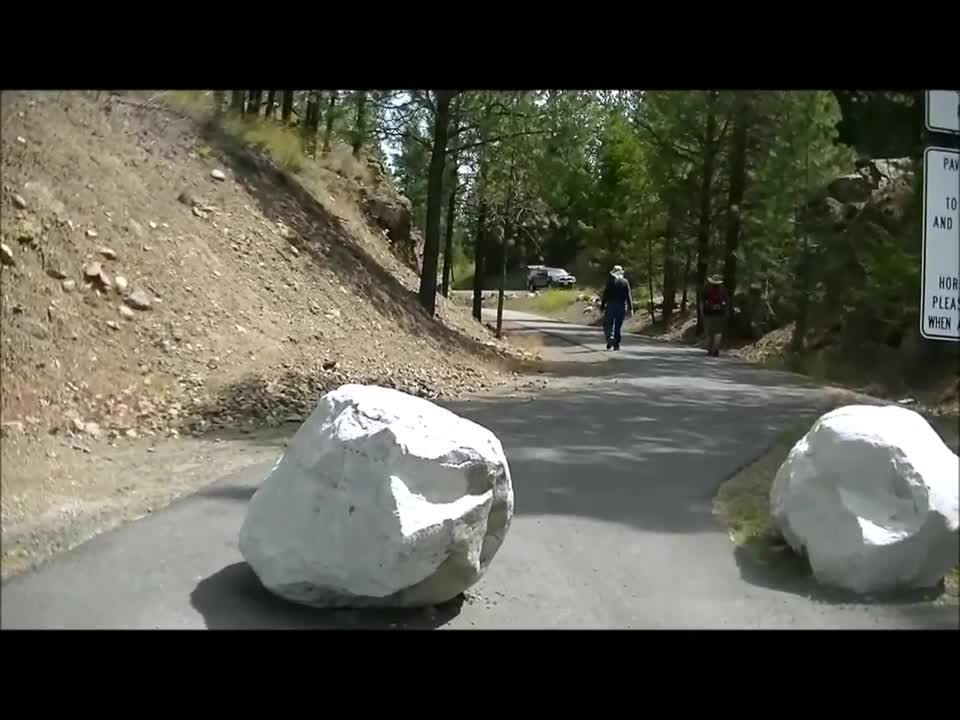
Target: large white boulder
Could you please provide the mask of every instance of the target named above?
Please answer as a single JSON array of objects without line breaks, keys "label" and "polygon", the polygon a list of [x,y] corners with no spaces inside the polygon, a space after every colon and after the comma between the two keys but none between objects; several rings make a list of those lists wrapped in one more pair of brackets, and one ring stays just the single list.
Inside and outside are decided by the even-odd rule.
[{"label": "large white boulder", "polygon": [[934,587],[958,562],[958,489],[960,485],[960,462],[921,415],[902,407],[851,405],[834,410],[821,417],[791,451],[774,479],[770,501],[772,518],[793,550],[806,552],[815,577],[824,584],[862,593]]},{"label": "large white boulder", "polygon": [[240,535],[240,551],[267,589],[300,604],[326,607],[413,606],[440,604],[455,597],[481,578],[505,538],[513,513],[514,499],[509,469],[500,441],[491,431],[428,401],[378,386],[345,385],[324,396],[289,444],[287,450],[252,498]]}]

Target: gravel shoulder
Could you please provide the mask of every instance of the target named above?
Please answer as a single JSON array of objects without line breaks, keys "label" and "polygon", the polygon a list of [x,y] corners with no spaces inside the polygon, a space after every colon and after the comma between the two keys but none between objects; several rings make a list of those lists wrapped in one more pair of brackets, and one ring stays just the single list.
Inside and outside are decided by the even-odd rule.
[{"label": "gravel shoulder", "polygon": [[[299,425],[297,421],[274,428],[257,428],[242,432],[222,432],[196,436],[126,439],[119,443],[108,438],[41,436],[3,445],[2,508],[0,571],[4,580],[36,566],[99,535],[158,512],[180,498],[186,497],[248,468],[276,460]],[[482,397],[529,396],[545,387],[543,378],[517,375],[511,384],[491,389]]]}]

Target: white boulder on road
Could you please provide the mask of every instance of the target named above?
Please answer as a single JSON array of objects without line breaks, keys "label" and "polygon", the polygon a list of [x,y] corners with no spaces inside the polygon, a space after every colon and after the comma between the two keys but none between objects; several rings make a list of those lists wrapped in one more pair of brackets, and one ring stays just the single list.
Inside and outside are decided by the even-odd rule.
[{"label": "white boulder on road", "polygon": [[770,496],[771,516],[793,550],[806,552],[815,577],[823,584],[863,593],[932,588],[958,563],[958,492],[960,488],[960,461],[919,413],[902,407],[849,405],[822,416],[792,450],[775,477]]},{"label": "white boulder on road", "polygon": [[512,518],[514,501],[510,472],[500,441],[491,431],[426,400],[378,386],[345,385],[324,396],[290,442],[286,451],[252,498],[239,537],[240,551],[266,588],[291,602],[320,607],[408,606],[436,605],[450,600],[480,579],[504,540]]}]

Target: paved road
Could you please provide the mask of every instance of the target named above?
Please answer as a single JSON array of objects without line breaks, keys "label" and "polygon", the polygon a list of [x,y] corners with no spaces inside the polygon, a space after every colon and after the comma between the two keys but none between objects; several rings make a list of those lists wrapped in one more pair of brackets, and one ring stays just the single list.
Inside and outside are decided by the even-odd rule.
[{"label": "paved road", "polygon": [[449,404],[454,409],[492,428],[503,440],[515,480],[516,516],[506,542],[488,573],[461,604],[426,612],[317,611],[288,605],[264,592],[240,557],[236,541],[246,502],[271,464],[256,465],[129,527],[101,536],[29,574],[12,579],[2,587],[2,627],[133,628],[313,628],[336,627],[567,628],[957,628],[957,608],[916,601],[880,604],[852,603],[824,595],[806,582],[783,583],[738,554],[711,514],[711,497],[723,479],[756,457],[793,418],[822,406],[825,393],[790,375],[766,372],[726,358],[710,359],[693,349],[627,337],[619,354],[604,352],[598,330],[508,313],[511,329],[546,333],[546,353],[557,376],[548,393],[534,397],[487,398]]}]

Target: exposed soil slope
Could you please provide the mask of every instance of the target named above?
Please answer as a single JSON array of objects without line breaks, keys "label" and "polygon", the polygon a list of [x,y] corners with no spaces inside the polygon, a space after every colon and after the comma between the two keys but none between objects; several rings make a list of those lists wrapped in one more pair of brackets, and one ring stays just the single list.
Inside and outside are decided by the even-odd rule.
[{"label": "exposed soil slope", "polygon": [[[360,209],[310,177],[312,197],[298,197],[251,154],[232,146],[225,138],[202,137],[196,123],[155,107],[142,109],[129,97],[74,93],[4,93],[2,115],[3,241],[12,256],[3,271],[2,420],[15,432],[80,429],[74,418],[109,431],[203,428],[218,419],[225,424],[275,422],[312,406],[317,389],[350,379],[382,382],[429,396],[456,393],[502,382],[504,374],[488,362],[508,352],[460,310],[442,302],[438,320],[428,319],[415,302],[416,274],[391,254],[381,232],[368,226]],[[310,383],[308,401],[265,404],[256,387],[282,401],[277,381]]]},{"label": "exposed soil slope", "polygon": [[518,383],[514,364],[532,356],[497,340],[465,310],[440,299],[437,318],[428,318],[416,301],[417,273],[392,253],[383,230],[371,224],[362,199],[397,197],[387,179],[338,150],[293,178],[226,136],[170,108],[144,103],[152,94],[4,92],[0,109],[0,140],[3,265],[0,274],[0,354],[4,536],[18,524],[77,500],[76,486],[89,480],[59,472],[65,455],[96,454],[111,445],[149,446],[163,438],[220,429],[245,430],[302,420],[325,389],[347,382],[375,382],[429,397],[448,397]]}]

